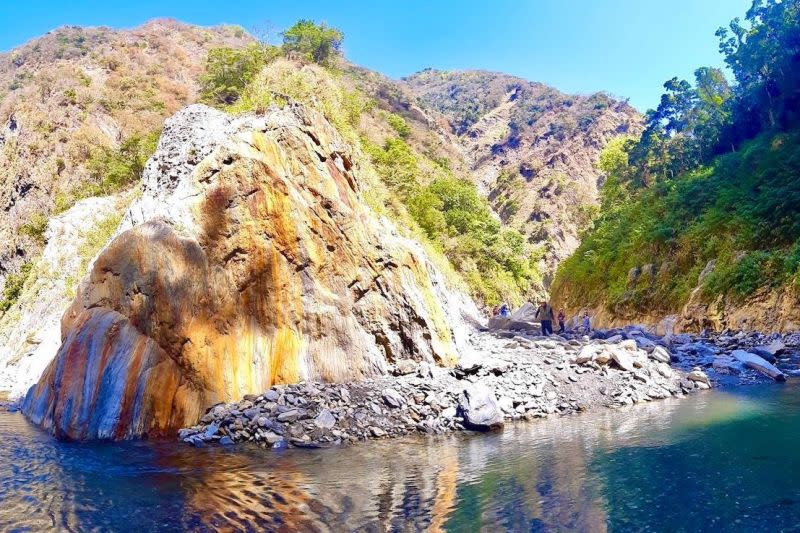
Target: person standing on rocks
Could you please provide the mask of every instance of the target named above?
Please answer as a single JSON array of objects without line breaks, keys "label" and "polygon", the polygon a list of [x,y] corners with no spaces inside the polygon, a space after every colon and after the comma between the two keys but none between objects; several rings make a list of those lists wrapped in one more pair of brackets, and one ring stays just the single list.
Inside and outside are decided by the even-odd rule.
[{"label": "person standing on rocks", "polygon": [[557,319],[558,317],[559,328],[558,333],[561,334],[565,332],[565,314],[563,309],[560,309],[558,315]]},{"label": "person standing on rocks", "polygon": [[584,311],[583,315],[583,319],[582,322],[585,333],[587,333],[591,332],[591,328],[590,319],[588,311]]},{"label": "person standing on rocks", "polygon": [[547,336],[553,333],[552,324],[554,317],[553,309],[547,301],[541,301],[534,319],[540,321],[543,336]]}]

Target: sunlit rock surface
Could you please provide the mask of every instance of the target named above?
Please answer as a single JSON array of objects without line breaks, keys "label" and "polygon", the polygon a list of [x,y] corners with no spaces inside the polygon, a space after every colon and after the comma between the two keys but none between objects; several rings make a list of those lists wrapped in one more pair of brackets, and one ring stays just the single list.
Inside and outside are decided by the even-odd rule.
[{"label": "sunlit rock surface", "polygon": [[143,196],[128,210],[121,234],[101,253],[62,320],[63,343],[56,357],[24,402],[24,411],[35,422],[65,438],[119,438],[161,435],[195,422],[204,409],[215,402],[236,400],[248,393],[259,393],[273,384],[308,379],[338,381],[357,379],[384,372],[387,361],[406,358],[450,365],[457,361],[465,320],[476,314],[474,304],[458,290],[453,290],[415,242],[398,235],[393,226],[363,205],[356,164],[346,145],[320,114],[292,105],[265,115],[234,118],[204,106],[190,106],[167,121],[157,152],[148,163],[143,180]]}]

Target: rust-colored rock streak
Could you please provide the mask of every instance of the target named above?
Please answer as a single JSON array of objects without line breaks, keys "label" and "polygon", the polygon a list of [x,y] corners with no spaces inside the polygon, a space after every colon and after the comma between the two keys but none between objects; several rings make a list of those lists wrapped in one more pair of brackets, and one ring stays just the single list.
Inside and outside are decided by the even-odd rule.
[{"label": "rust-colored rock streak", "polygon": [[[231,118],[203,106],[192,106],[168,122],[158,151],[146,170],[143,198],[131,211],[149,215],[120,235],[99,255],[73,304],[62,319],[63,344],[55,360],[26,398],[25,410],[33,421],[61,436],[72,438],[116,438],[161,434],[191,423],[213,402],[239,400],[244,394],[261,392],[273,384],[308,379],[337,381],[357,379],[384,372],[386,361],[404,357],[450,365],[458,358],[453,332],[455,322],[441,276],[416,243],[403,238],[362,204],[355,170],[339,136],[321,116],[299,106],[273,111],[265,117]],[[198,114],[224,125],[226,135],[212,147],[196,147],[179,132],[199,122]],[[170,169],[170,156],[176,152],[209,154],[187,171]],[[186,183],[175,185],[166,178],[177,176]]]},{"label": "rust-colored rock streak", "polygon": [[[25,401],[26,412],[30,419],[61,438],[82,439],[87,437],[117,439],[140,435],[161,436],[169,429],[195,418],[202,394],[190,387],[181,374],[180,369],[157,344],[134,328],[125,317],[113,311],[98,308],[84,311],[75,321],[52,364],[48,367],[38,384],[31,388]],[[187,411],[176,407],[179,399],[184,406],[194,404],[194,408]]]}]

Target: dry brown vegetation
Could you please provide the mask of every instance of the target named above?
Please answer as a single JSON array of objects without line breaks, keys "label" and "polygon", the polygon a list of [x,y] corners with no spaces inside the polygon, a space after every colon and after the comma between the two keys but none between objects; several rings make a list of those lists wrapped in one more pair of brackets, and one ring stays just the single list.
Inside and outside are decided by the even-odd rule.
[{"label": "dry brown vegetation", "polygon": [[132,30],[120,31],[103,28],[62,27],[0,56],[0,176],[0,279],[15,270],[41,247],[41,235],[19,230],[69,206],[84,190],[93,191],[103,182],[106,172],[97,163],[115,164],[114,154],[129,140],[150,137],[160,129],[165,118],[197,98],[197,76],[203,71],[208,50],[222,46],[241,46],[253,40],[241,28],[233,26],[206,28],[186,25],[172,20],[155,20]]}]

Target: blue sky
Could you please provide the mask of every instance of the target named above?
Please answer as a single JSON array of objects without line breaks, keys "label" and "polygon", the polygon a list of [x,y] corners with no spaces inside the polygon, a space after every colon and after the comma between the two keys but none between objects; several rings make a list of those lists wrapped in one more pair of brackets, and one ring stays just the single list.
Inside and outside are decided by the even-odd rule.
[{"label": "blue sky", "polygon": [[237,23],[249,29],[255,26],[272,27],[276,33],[301,17],[324,21],[345,31],[345,52],[352,61],[396,78],[429,67],[444,69],[478,68],[501,71],[549,84],[568,93],[583,93],[604,90],[629,100],[641,110],[657,105],[663,82],[674,75],[690,79],[696,66],[722,66],[714,30],[736,16],[743,16],[751,0],[509,0],[442,2],[413,0],[388,2],[377,0],[366,2],[301,1],[135,0],[125,2],[76,0],[4,1],[0,11],[0,50],[8,50],[60,25],[133,27],[155,17],[170,17],[197,24]]}]

